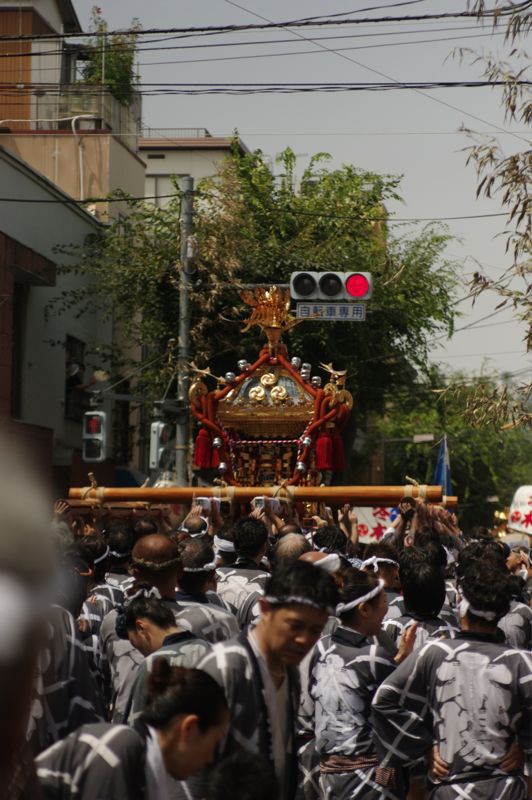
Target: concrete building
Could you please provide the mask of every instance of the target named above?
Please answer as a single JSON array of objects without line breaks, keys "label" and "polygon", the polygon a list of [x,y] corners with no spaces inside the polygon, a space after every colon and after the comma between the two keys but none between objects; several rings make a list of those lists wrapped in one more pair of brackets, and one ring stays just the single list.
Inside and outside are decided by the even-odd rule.
[{"label": "concrete building", "polygon": [[[58,34],[82,32],[71,0],[21,0],[15,5],[11,0],[0,0],[0,35],[14,38],[0,42],[0,144],[28,163],[77,200],[102,197],[115,190],[121,190],[133,196],[144,196],[144,164],[137,154],[141,115],[140,95],[134,93],[130,104],[121,103],[104,86],[83,84],[80,69],[87,57],[87,46],[59,38]],[[125,204],[93,203],[92,210],[102,219],[126,212]],[[38,36],[38,40],[15,37]]]},{"label": "concrete building", "polygon": [[[146,162],[145,185],[145,196],[154,198],[153,202],[158,206],[164,207],[169,201],[168,195],[175,194],[174,180],[190,175],[196,182],[203,178],[212,176],[216,173],[219,163],[231,153],[232,139],[221,137],[213,137],[206,128],[184,128],[182,129],[161,129],[145,130],[139,141],[139,153]],[[241,153],[249,152],[244,143],[238,138],[237,145]]]},{"label": "concrete building", "polygon": [[[75,310],[63,310],[59,315],[48,312],[48,304],[63,291],[80,285],[82,278],[58,274],[58,267],[68,262],[66,256],[57,254],[56,247],[67,244],[82,245],[87,237],[102,231],[102,224],[49,181],[8,151],[0,146],[0,184],[2,188],[0,206],[0,426],[2,431],[10,433],[18,444],[29,447],[34,461],[40,465],[56,495],[63,495],[70,483],[85,482],[89,467],[81,461],[81,415],[88,406],[88,393],[78,388],[83,379],[90,384],[95,368],[102,366],[95,351],[98,347],[107,348],[112,344],[112,324],[100,318],[97,312],[78,317]],[[113,462],[96,466],[98,474],[109,481],[114,471]]]}]

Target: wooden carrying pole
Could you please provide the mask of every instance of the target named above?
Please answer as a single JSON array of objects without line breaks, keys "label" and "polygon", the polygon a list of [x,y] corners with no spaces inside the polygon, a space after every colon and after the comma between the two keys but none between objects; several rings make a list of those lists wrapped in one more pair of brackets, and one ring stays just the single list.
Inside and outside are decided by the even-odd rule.
[{"label": "wooden carrying pole", "polygon": [[[84,487],[69,489],[69,498],[86,500],[93,499],[101,502],[118,501],[134,501],[164,503],[188,503],[195,497],[217,497],[223,500],[248,501],[257,496],[277,497],[297,501],[329,501],[333,503],[347,503],[358,506],[386,506],[395,505],[405,496],[424,499],[432,503],[439,504],[444,500],[441,486],[332,486],[328,487],[294,486],[283,485],[275,487],[249,487],[231,486],[209,487],[170,487],[160,488],[150,487],[128,488]],[[445,498],[447,505],[453,505],[449,501],[457,498]]]}]

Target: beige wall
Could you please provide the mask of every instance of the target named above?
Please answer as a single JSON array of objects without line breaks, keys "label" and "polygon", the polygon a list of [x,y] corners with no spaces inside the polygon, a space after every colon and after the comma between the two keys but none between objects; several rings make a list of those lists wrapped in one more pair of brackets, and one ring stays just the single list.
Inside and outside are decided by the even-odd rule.
[{"label": "beige wall", "polygon": [[[116,189],[120,189],[134,196],[142,196],[144,191],[144,163],[110,134],[85,134],[80,137],[75,137],[70,134],[43,134],[33,133],[29,135],[16,134],[0,134],[0,144],[27,163],[75,199],[80,199],[80,147],[81,152],[83,179],[83,198],[101,197]],[[96,208],[99,217],[104,220],[126,210],[123,204],[113,203],[107,212],[107,204],[99,203]]]}]

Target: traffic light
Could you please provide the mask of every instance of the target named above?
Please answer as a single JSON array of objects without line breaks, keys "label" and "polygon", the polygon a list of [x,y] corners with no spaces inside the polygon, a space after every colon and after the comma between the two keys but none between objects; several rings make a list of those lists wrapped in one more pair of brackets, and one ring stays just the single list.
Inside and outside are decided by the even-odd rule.
[{"label": "traffic light", "polygon": [[160,421],[151,422],[150,433],[149,465],[150,469],[165,469],[169,466],[169,461],[172,455],[168,447],[172,436],[172,427],[170,424]]},{"label": "traffic light", "polygon": [[290,295],[292,299],[300,301],[318,300],[327,302],[342,301],[361,301],[370,299],[372,295],[372,277],[370,273],[364,272],[326,272],[300,271],[291,273],[290,284]]},{"label": "traffic light", "polygon": [[102,462],[106,460],[107,454],[107,414],[103,411],[90,411],[83,414],[82,445],[82,457],[85,462]]}]

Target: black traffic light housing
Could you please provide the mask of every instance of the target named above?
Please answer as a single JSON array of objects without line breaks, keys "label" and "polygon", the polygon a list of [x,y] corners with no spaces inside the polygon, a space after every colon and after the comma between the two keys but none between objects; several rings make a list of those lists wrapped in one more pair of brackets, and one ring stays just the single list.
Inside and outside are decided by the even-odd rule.
[{"label": "black traffic light housing", "polygon": [[82,457],[83,461],[91,463],[102,462],[106,460],[107,456],[107,444],[108,438],[107,421],[107,413],[104,411],[89,411],[84,413],[83,418],[82,441]]},{"label": "black traffic light housing", "polygon": [[370,299],[372,295],[372,278],[371,273],[354,271],[349,272],[329,271],[300,271],[291,273],[290,282],[290,295],[293,300],[302,301],[317,300],[327,302],[344,301],[358,302]]}]

